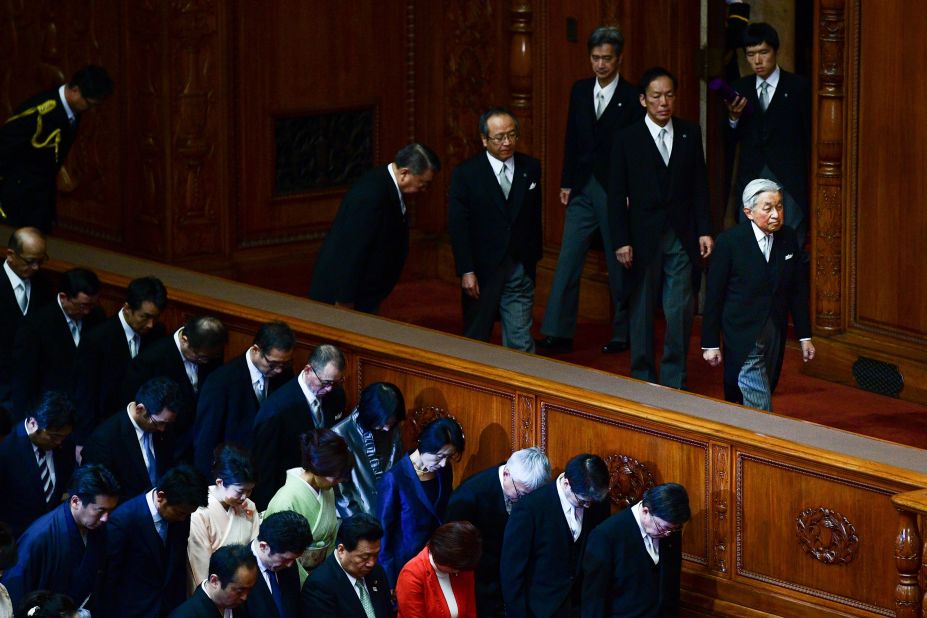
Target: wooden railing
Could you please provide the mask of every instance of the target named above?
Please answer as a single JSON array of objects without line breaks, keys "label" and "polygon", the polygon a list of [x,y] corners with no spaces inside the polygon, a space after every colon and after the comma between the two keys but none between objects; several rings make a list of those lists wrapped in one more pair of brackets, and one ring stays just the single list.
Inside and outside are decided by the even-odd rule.
[{"label": "wooden railing", "polygon": [[[925,512],[923,492],[927,485],[927,453],[608,374],[323,305],[281,294],[54,239],[50,240],[48,268],[56,272],[76,263],[95,269],[104,283],[103,302],[110,311],[119,306],[128,279],[151,273],[163,279],[171,297],[163,320],[174,327],[192,314],[209,313],[223,319],[230,333],[228,356],[244,351],[261,321],[285,319],[298,334],[297,364],[305,361],[311,348],[321,342],[336,342],[347,356],[346,389],[351,404],[365,385],[377,381],[393,382],[404,392],[408,409],[436,406],[456,416],[468,437],[464,456],[454,471],[456,481],[506,458],[512,450],[534,444],[544,447],[556,469],[578,452],[593,452],[610,458],[616,504],[627,504],[646,482],[680,481],[689,491],[693,517],[684,534],[683,598],[689,615],[868,616],[916,616],[921,606],[918,572],[922,567],[917,514]],[[901,532],[894,527],[901,510]],[[291,275],[308,279],[308,272]]]}]

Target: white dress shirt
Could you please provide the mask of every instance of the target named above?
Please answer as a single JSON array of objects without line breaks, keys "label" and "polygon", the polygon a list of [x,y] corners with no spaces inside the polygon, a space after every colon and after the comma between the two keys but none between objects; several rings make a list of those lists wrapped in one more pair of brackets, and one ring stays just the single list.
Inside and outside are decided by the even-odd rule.
[{"label": "white dress shirt", "polygon": [[639,502],[630,508],[641,533],[644,543],[645,548],[655,564],[659,564],[659,538],[650,537],[645,530],[642,523],[642,502]]},{"label": "white dress shirt", "polygon": [[[24,315],[28,310],[28,305],[31,293],[31,282],[28,280],[24,280],[17,275],[9,266],[8,262],[4,261],[3,266],[19,305]],[[25,304],[22,302],[25,295]],[[24,310],[21,308],[25,306]]]},{"label": "white dress shirt", "polygon": [[598,79],[596,79],[593,94],[593,109],[598,110],[599,99],[601,94],[603,114],[609,104],[616,90],[619,79],[617,74],[614,79],[606,86],[604,88],[599,85]]},{"label": "white dress shirt", "polygon": [[[767,108],[772,103],[773,97],[777,88],[781,72],[778,65],[766,80],[767,85]],[[764,81],[762,77],[756,76],[755,85],[756,96],[759,101],[761,90],[761,83]],[[735,120],[728,118],[728,121],[731,128],[737,128],[740,119]]]},{"label": "white dress shirt", "polygon": [[[129,404],[126,409],[128,416],[137,436],[138,444],[142,454],[146,469],[153,469],[151,468],[157,464],[153,461],[149,461],[148,450],[145,446],[146,432],[137,424],[128,408],[133,404]],[[154,453],[153,443],[151,452]]]},{"label": "white dress shirt", "polygon": [[406,207],[403,195],[399,187],[398,180],[394,172],[392,163],[387,166],[388,170],[396,188],[400,201],[401,211],[404,216],[406,212]]},{"label": "white dress shirt", "polygon": [[140,336],[136,332],[127,322],[123,314],[125,310],[125,306],[117,312],[117,314],[125,334],[130,351],[130,353],[133,349],[133,340],[135,340],[138,346],[134,351],[133,358],[140,350]]},{"label": "white dress shirt", "polygon": [[255,365],[251,358],[253,349],[249,349],[245,354],[246,364],[248,368],[251,381],[252,387],[258,400],[261,402],[266,394],[266,386],[265,384],[266,378]]},{"label": "white dress shirt", "polygon": [[568,500],[565,494],[563,483],[565,476],[562,472],[556,480],[556,487],[561,506],[575,543],[582,531],[583,509],[579,507],[574,507]]},{"label": "white dress shirt", "polygon": [[183,363],[189,381],[195,393],[198,389],[198,364],[190,360],[183,354],[180,337],[184,327],[180,327],[173,335],[174,341]]},{"label": "white dress shirt", "polygon": [[449,612],[450,618],[458,618],[459,610],[455,595],[454,594],[450,579],[450,574],[444,572],[438,569],[429,550],[429,561],[431,566],[435,573],[446,602]]},{"label": "white dress shirt", "polygon": [[645,123],[659,151],[659,134],[662,129],[666,130],[664,137],[664,144],[670,157],[672,153],[674,132],[672,119],[671,118],[663,128],[657,124],[647,115],[645,115]]}]

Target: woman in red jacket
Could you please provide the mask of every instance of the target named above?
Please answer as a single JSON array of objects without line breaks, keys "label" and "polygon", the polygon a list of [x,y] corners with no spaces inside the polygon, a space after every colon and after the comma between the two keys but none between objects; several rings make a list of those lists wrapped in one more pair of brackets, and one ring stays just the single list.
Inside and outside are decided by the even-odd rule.
[{"label": "woman in red jacket", "polygon": [[478,564],[482,549],[480,534],[474,525],[465,521],[455,521],[441,526],[434,532],[425,548],[405,565],[400,573],[396,588],[399,618],[477,618],[473,570]]}]

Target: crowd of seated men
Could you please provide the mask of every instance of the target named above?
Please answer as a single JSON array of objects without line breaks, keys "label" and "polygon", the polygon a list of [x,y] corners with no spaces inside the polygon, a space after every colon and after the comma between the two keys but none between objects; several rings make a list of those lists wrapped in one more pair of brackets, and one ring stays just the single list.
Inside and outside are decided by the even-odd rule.
[{"label": "crowd of seated men", "polygon": [[59,277],[57,295],[44,278],[45,239],[37,229],[18,229],[10,241],[4,269],[17,277],[0,276],[4,315],[19,315],[2,321],[0,401],[10,427],[0,446],[0,616],[183,617],[187,616],[320,617],[409,617],[673,615],[678,607],[682,525],[690,518],[686,489],[674,484],[654,486],[632,507],[610,516],[608,467],[598,455],[578,453],[553,480],[549,461],[540,448],[527,448],[454,486],[453,465],[466,451],[465,433],[454,418],[441,414],[418,431],[414,444],[403,444],[404,396],[394,384],[374,383],[363,388],[354,409],[346,409],[343,382],[345,355],[333,344],[318,345],[303,368],[293,372],[294,332],[283,322],[270,322],[257,329],[251,346],[224,364],[227,330],[215,316],[193,316],[171,333],[158,320],[169,296],[160,280],[146,276],[129,282],[123,307],[107,318],[98,307],[100,283],[92,271],[76,267]]}]

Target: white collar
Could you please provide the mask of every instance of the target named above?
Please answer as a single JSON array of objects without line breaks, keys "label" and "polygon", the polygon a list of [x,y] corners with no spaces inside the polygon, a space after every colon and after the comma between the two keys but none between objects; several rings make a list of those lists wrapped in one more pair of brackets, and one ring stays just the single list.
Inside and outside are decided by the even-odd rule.
[{"label": "white collar", "polygon": [[615,78],[605,87],[600,86],[597,78],[595,78],[594,97],[598,97],[601,92],[605,98],[609,100],[613,95],[617,87],[617,85],[620,79],[620,74],[616,74]]},{"label": "white collar", "polygon": [[576,507],[571,504],[567,498],[562,484],[565,474],[561,473],[557,478],[555,482],[558,495],[562,510],[567,518],[572,518]]},{"label": "white collar", "polygon": [[393,168],[394,162],[387,165],[390,176],[393,181],[395,186],[401,203],[404,203],[403,194],[399,187],[398,180]]},{"label": "white collar", "polygon": [[254,364],[251,358],[251,354],[254,349],[252,346],[245,353],[246,364],[248,368],[252,384],[267,379]]},{"label": "white collar", "polygon": [[159,523],[163,519],[157,509],[154,496],[155,496],[156,489],[152,489],[146,493],[146,499],[149,509],[149,511],[155,524]]},{"label": "white collar", "polygon": [[17,275],[11,268],[6,260],[3,263],[4,269],[10,281],[12,289],[15,289],[21,284],[25,285],[27,282]]},{"label": "white collar", "polygon": [[[777,88],[781,73],[779,66],[777,65],[773,72],[771,73],[769,77],[765,79],[766,83],[770,85],[774,90]],[[761,83],[764,81],[762,77],[756,76],[756,84],[755,88],[759,89]]]},{"label": "white collar", "polygon": [[307,401],[311,407],[313,401],[318,400],[318,398],[315,394],[311,392],[305,379],[305,371],[301,371],[297,378],[298,383]]},{"label": "white collar", "polygon": [[60,99],[67,114],[69,121],[73,122],[76,118],[75,113],[69,105],[66,98],[65,93],[66,85],[61,85],[58,91]]},{"label": "white collar", "polygon": [[642,521],[642,501],[640,501],[631,507],[631,511],[637,524],[642,537],[647,537],[648,535],[643,526]]},{"label": "white collar", "polygon": [[131,403],[126,406],[126,412],[132,425],[133,426],[138,440],[141,441],[143,436],[145,432],[137,423],[128,408],[133,404]]},{"label": "white collar", "polygon": [[671,118],[663,128],[657,124],[647,115],[645,115],[644,121],[653,139],[656,140],[661,129],[665,129],[667,133],[667,137],[672,137],[673,133],[673,122]]},{"label": "white collar", "polygon": [[124,305],[117,313],[120,322],[124,331],[127,341],[131,341],[137,334],[139,337],[139,341],[141,336],[128,324],[124,317],[123,312],[126,308]]},{"label": "white collar", "polygon": [[498,176],[500,170],[504,165],[507,169],[507,174],[512,174],[514,170],[514,155],[505,161],[502,161],[495,157],[487,150],[486,155],[492,167],[495,176]]},{"label": "white collar", "polygon": [[67,314],[64,309],[61,300],[60,295],[56,296],[56,300],[68,325],[77,324],[78,326],[81,322],[80,320],[76,320]]},{"label": "white collar", "polygon": [[340,561],[338,554],[337,547],[334,553],[334,555],[336,562],[347,577],[351,585],[352,589],[355,588],[358,579],[346,571]]},{"label": "white collar", "polygon": [[[761,239],[768,235],[764,232],[751,220],[750,222],[751,224],[756,241],[759,243]],[[772,233],[767,236],[772,236]]]}]

